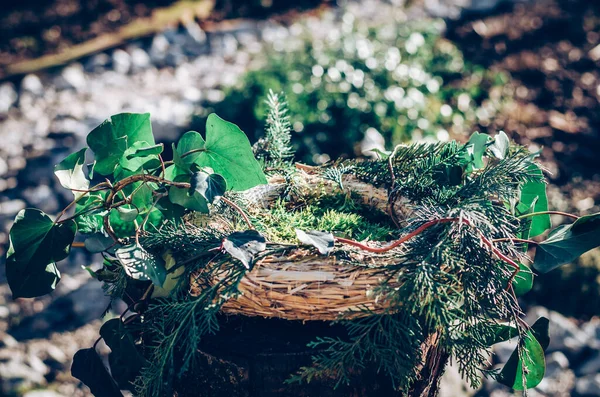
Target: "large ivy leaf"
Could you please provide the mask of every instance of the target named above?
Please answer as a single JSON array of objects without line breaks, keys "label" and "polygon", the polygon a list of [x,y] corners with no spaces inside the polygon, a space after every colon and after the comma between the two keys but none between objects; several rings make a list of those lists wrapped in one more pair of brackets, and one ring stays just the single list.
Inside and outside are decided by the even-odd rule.
[{"label": "large ivy leaf", "polygon": [[221,175],[207,172],[201,170],[193,173],[190,179],[190,189],[188,193],[190,195],[197,193],[204,197],[209,203],[213,203],[217,199],[225,193],[227,186],[225,179]]},{"label": "large ivy leaf", "polygon": [[132,146],[135,142],[147,142],[149,146],[155,145],[154,138],[152,132],[149,113],[142,114],[130,113],[122,113],[112,116],[90,132],[87,138],[87,144],[93,150],[96,159],[96,163],[94,167],[95,172],[105,175],[109,175],[113,173],[117,164],[118,164],[128,148]]},{"label": "large ivy leaf", "polygon": [[266,239],[258,232],[254,230],[247,230],[247,231],[231,233],[223,242],[223,248],[233,257],[241,261],[247,269],[251,270],[253,266],[256,255],[266,249]]},{"label": "large ivy leaf", "polygon": [[[533,204],[533,212],[541,212],[548,211],[548,200],[546,194],[546,184],[541,181],[539,182],[532,181],[523,185],[521,189],[520,201],[516,209],[521,213],[527,213]],[[534,237],[543,233],[551,227],[550,215],[547,214],[543,214],[532,217],[529,237]],[[533,163],[529,165],[529,170],[531,174],[537,176],[543,181],[543,175],[541,169]]]},{"label": "large ivy leaf", "polygon": [[330,253],[334,246],[335,239],[332,233],[328,232],[318,231],[314,230],[304,231],[299,229],[295,229],[298,240],[304,244],[311,245],[317,248],[320,254],[324,255],[328,255]]},{"label": "large ivy leaf", "polygon": [[518,391],[535,387],[542,381],[545,373],[545,363],[544,350],[549,341],[548,334],[547,319],[541,317],[525,334],[519,342],[519,345],[512,354],[500,373],[498,380],[501,383]]},{"label": "large ivy leaf", "polygon": [[[54,167],[54,172],[63,187],[70,190],[76,189],[77,190],[88,190],[90,183],[83,170],[83,166],[85,163],[85,154],[88,148],[84,148],[79,151],[71,154]],[[85,193],[78,191],[72,191],[76,199],[82,196]]]},{"label": "large ivy leaf", "polygon": [[531,290],[533,286],[534,279],[534,275],[530,268],[526,264],[519,263],[519,271],[515,277],[512,284],[516,296],[521,296],[525,294]]},{"label": "large ivy leaf", "polygon": [[124,268],[127,275],[138,280],[150,280],[155,286],[162,286],[166,278],[166,270],[164,260],[160,257],[153,255],[138,245],[133,244],[117,249],[115,254]]},{"label": "large ivy leaf", "polygon": [[538,244],[534,261],[534,266],[536,270],[545,273],[554,269],[564,264],[570,263],[587,251],[600,246],[600,213],[591,215],[583,216],[570,225],[562,225],[552,231],[546,240]]},{"label": "large ivy leaf", "polygon": [[112,375],[120,388],[125,389],[131,388],[131,384],[139,374],[146,361],[136,347],[133,339],[123,323],[119,318],[114,318],[104,323],[99,331],[100,335],[111,350],[109,357],[109,362]]},{"label": "large ivy leaf", "polygon": [[71,220],[56,225],[49,216],[37,209],[25,209],[18,213],[9,234],[10,242],[6,264],[6,273],[8,282],[14,298],[23,297],[34,297],[43,295],[52,291],[61,277],[54,263],[65,258],[69,253],[70,248],[77,230],[75,222]]},{"label": "large ivy leaf", "polygon": [[[184,134],[174,152],[174,161],[177,166],[189,172],[192,163],[202,167],[211,167],[215,173],[222,175],[231,189],[235,191],[242,191],[267,182],[266,178],[259,163],[254,157],[249,140],[243,132],[237,126],[222,119],[215,114],[211,114],[207,119],[206,126],[206,142],[199,133],[191,131]],[[195,151],[187,155],[191,151]]]},{"label": "large ivy leaf", "polygon": [[72,376],[82,381],[85,385],[89,387],[93,395],[105,397],[124,397],[115,382],[111,377],[94,348],[82,349],[76,352],[73,358],[73,362],[71,368],[71,372]]}]

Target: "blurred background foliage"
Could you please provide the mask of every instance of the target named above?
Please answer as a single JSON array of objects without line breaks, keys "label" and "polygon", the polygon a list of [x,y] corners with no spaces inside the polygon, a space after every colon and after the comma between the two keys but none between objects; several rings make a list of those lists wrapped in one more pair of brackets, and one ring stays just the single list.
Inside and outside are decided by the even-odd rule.
[{"label": "blurred background foliage", "polygon": [[[507,99],[502,88],[509,78],[506,73],[489,70],[464,60],[460,50],[451,42],[443,38],[445,27],[443,20],[399,21],[369,23],[359,20],[353,13],[345,13],[339,30],[330,30],[325,37],[314,34],[309,22],[295,25],[292,31],[295,36],[275,41],[265,49],[264,56],[253,64],[252,70],[240,79],[235,86],[226,90],[224,101],[213,106],[214,111],[237,124],[255,139],[262,135],[266,107],[265,100],[269,89],[284,92],[288,98],[298,160],[310,163],[323,163],[331,159],[367,154],[359,143],[366,138],[366,146],[384,143],[388,150],[399,143],[415,140],[447,140],[451,137],[466,136],[478,125],[487,125]],[[202,118],[194,124],[204,124]]]}]

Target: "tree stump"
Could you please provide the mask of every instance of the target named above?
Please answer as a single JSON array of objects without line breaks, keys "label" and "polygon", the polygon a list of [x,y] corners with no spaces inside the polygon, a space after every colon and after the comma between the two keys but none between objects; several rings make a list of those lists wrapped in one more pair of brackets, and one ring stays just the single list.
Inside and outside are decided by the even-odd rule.
[{"label": "tree stump", "polygon": [[[307,343],[319,336],[343,337],[346,331],[342,326],[320,321],[305,322],[242,316],[222,316],[220,332],[203,338],[197,367],[183,376],[176,386],[176,397],[212,396],[253,397],[289,396],[300,397],[330,396],[335,397],[359,397],[407,395],[417,397],[434,396],[446,361],[446,356],[433,345],[427,346],[424,350],[424,365],[420,370],[421,378],[409,392],[397,391],[393,389],[390,379],[375,367],[357,368],[349,385],[341,384],[335,389],[336,382],[333,378],[321,379],[314,379],[309,383],[285,383],[300,367],[311,365],[311,358],[318,350],[307,347]],[[429,342],[435,342],[435,338],[429,338]]]}]

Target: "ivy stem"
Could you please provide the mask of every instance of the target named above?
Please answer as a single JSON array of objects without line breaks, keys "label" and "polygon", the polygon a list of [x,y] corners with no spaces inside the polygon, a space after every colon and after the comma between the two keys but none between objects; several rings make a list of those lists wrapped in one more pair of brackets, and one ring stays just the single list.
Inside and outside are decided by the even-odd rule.
[{"label": "ivy stem", "polygon": [[85,193],[75,199],[65,207],[57,217],[54,222],[54,224],[57,224],[61,218],[65,215],[68,210],[75,205],[81,200],[86,197],[86,194],[92,192],[100,190],[104,190],[104,188],[99,187],[107,185],[106,181],[101,183],[87,190],[76,190],[74,191]]},{"label": "ivy stem", "polygon": [[85,246],[84,242],[74,242],[71,244],[71,248],[84,248]]},{"label": "ivy stem", "polygon": [[571,218],[576,220],[579,219],[579,216],[572,214],[564,212],[558,211],[542,211],[540,212],[535,212],[522,215],[518,217],[518,219],[522,219],[530,217],[549,214],[550,215],[560,215]]},{"label": "ivy stem", "polygon": [[186,157],[194,153],[203,152],[208,151],[204,148],[200,148],[196,149],[193,149],[187,152],[184,153],[179,157],[182,158]]},{"label": "ivy stem", "polygon": [[105,201],[105,205],[108,210],[112,204],[114,197],[117,193],[128,185],[137,182],[142,181],[146,182],[163,183],[169,185],[178,187],[188,189],[190,188],[190,184],[186,182],[173,182],[157,176],[146,174],[138,174],[123,179],[114,184],[111,191],[107,196]]},{"label": "ivy stem", "polygon": [[236,204],[232,201],[224,197],[221,197],[221,200],[229,206],[238,212],[244,220],[250,229],[254,230],[254,227],[250,220],[243,210]]}]

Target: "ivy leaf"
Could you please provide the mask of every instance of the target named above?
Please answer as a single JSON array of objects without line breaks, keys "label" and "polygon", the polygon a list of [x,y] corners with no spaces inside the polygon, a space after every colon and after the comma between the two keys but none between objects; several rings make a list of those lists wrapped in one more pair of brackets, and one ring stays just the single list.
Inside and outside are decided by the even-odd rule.
[{"label": "ivy leaf", "polygon": [[162,286],[166,278],[166,270],[164,260],[160,257],[153,255],[138,245],[134,244],[122,247],[116,250],[115,254],[124,268],[127,275],[137,280],[150,280],[155,286]]},{"label": "ivy leaf", "polygon": [[73,193],[76,199],[85,194],[85,193],[75,190],[85,190],[89,189],[90,182],[86,177],[82,167],[85,163],[85,154],[88,148],[84,148],[79,151],[71,154],[54,167],[54,172],[55,174],[64,188],[71,190],[75,189]]},{"label": "ivy leaf", "polygon": [[114,318],[104,323],[99,331],[100,335],[111,350],[109,357],[109,361],[111,372],[115,381],[116,381],[120,388],[127,389],[131,387],[131,383],[139,374],[146,361],[136,347],[133,339],[123,323],[119,318]]},{"label": "ivy leaf", "polygon": [[192,195],[189,194],[189,189],[179,188],[172,185],[169,189],[169,199],[172,203],[180,206],[187,209],[204,213],[209,213],[208,202],[205,197],[198,193],[194,191]]},{"label": "ivy leaf", "polygon": [[139,211],[135,208],[125,208],[125,206],[121,206],[117,208],[117,209],[120,219],[125,222],[133,222],[137,217],[139,215]]},{"label": "ivy leaf", "polygon": [[163,144],[159,144],[150,146],[146,141],[142,142],[136,142],[124,152],[124,154],[119,161],[119,165],[126,170],[134,172],[138,172],[141,170],[153,170],[161,166],[161,163],[158,156],[163,150]]},{"label": "ivy leaf", "polygon": [[509,145],[509,140],[506,134],[502,130],[495,137],[494,141],[489,147],[490,151],[499,159],[504,159],[508,153]]},{"label": "ivy leaf", "polygon": [[586,252],[596,247],[600,246],[600,213],[591,215],[583,216],[570,225],[562,225],[552,231],[546,240],[538,244],[533,265],[536,270],[545,273],[550,271],[562,265],[573,261]]},{"label": "ivy leaf", "polygon": [[199,158],[200,150],[204,150],[205,142],[201,135],[197,132],[193,131],[188,131],[179,139],[177,146],[173,145],[173,159],[175,166],[176,166],[185,173],[191,172],[191,165],[195,163]]},{"label": "ivy leaf", "polygon": [[298,240],[304,244],[311,245],[317,248],[321,255],[327,255],[333,250],[334,244],[335,239],[332,233],[320,231],[313,230],[305,231],[299,229],[295,229]]},{"label": "ivy leaf", "polygon": [[221,175],[213,173],[208,173],[202,170],[193,173],[190,179],[190,188],[188,194],[192,195],[196,192],[206,199],[208,203],[212,203],[219,198],[225,193],[227,186],[225,179]]},{"label": "ivy leaf", "polygon": [[531,330],[536,339],[540,344],[540,345],[544,351],[548,348],[550,342],[549,331],[549,318],[541,317],[532,325]]},{"label": "ivy leaf", "polygon": [[525,294],[531,290],[533,286],[534,275],[530,268],[526,264],[519,263],[519,271],[514,279],[512,284],[514,291],[517,296],[521,296]]},{"label": "ivy leaf", "polygon": [[115,382],[108,372],[94,348],[87,349],[82,349],[76,352],[73,358],[73,362],[71,368],[71,372],[72,376],[78,379],[88,386],[93,395],[107,397],[124,397]]},{"label": "ivy leaf", "polygon": [[499,382],[517,391],[536,387],[542,380],[545,373],[545,363],[544,350],[540,343],[536,338],[531,330],[528,330],[519,342],[519,345],[512,354],[507,362],[502,369],[498,378]]},{"label": "ivy leaf", "polygon": [[10,231],[10,245],[6,262],[6,273],[8,282],[14,298],[23,297],[34,297],[43,295],[52,291],[61,277],[57,269],[55,263],[67,257],[77,229],[75,222],[71,220],[56,225],[49,216],[37,209],[26,209],[19,212]]},{"label": "ivy leaf", "polygon": [[207,119],[206,126],[206,142],[199,133],[192,131],[186,133],[180,140],[174,151],[174,163],[186,171],[190,170],[191,164],[195,164],[201,167],[208,167],[213,169],[215,173],[222,175],[231,189],[235,191],[242,191],[267,182],[266,178],[259,163],[254,157],[250,143],[247,137],[237,126],[222,119],[215,114],[210,114]]},{"label": "ivy leaf", "polygon": [[255,256],[266,249],[266,239],[258,232],[254,230],[247,230],[247,231],[231,233],[223,242],[223,248],[233,257],[241,261],[248,270],[252,269],[254,262]]},{"label": "ivy leaf", "polygon": [[[521,213],[526,213],[533,204],[533,212],[541,212],[548,211],[548,200],[546,194],[546,184],[542,182],[530,181],[521,187],[520,201],[516,209]],[[552,227],[550,217],[548,214],[534,216],[531,221],[530,237],[535,237],[543,233],[548,229]],[[539,177],[540,180],[543,180],[543,175],[541,169],[536,165],[532,163],[528,168],[532,175]]]},{"label": "ivy leaf", "polygon": [[470,156],[473,168],[479,169],[484,167],[483,157],[485,153],[487,143],[489,139],[489,135],[477,132],[475,132],[468,141],[467,146],[467,152]]},{"label": "ivy leaf", "polygon": [[150,121],[150,114],[122,113],[112,116],[90,132],[87,138],[87,143],[94,153],[96,160],[94,171],[102,175],[109,175],[113,173],[127,149],[135,143],[145,141],[151,146],[155,144]]}]

